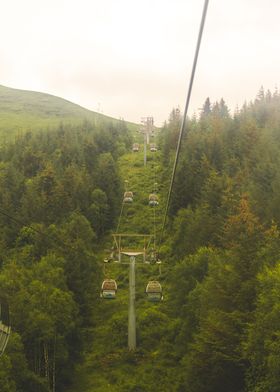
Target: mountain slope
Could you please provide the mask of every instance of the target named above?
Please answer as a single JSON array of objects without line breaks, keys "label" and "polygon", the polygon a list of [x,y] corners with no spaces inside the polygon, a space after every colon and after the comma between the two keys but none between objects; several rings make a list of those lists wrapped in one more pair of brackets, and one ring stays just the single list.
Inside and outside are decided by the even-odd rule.
[{"label": "mountain slope", "polygon": [[94,121],[119,121],[110,117],[91,111],[64,99],[48,94],[38,92],[14,89],[0,85],[0,136],[8,137],[22,131],[55,126],[61,122],[74,123],[80,123],[85,120]]}]

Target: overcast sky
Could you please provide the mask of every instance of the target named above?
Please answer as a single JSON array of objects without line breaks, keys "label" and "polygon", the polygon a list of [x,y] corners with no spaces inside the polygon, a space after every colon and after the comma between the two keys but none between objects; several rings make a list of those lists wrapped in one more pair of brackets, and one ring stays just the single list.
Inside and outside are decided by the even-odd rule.
[{"label": "overcast sky", "polygon": [[[141,117],[153,115],[158,126],[167,118],[173,106],[184,106],[204,0],[13,0],[0,0],[1,10],[0,37],[0,84],[16,88],[40,91],[60,96],[95,111],[101,111],[114,117],[139,122]],[[208,95],[213,102],[223,97],[231,109],[255,97],[261,85],[266,89],[274,90],[275,86],[280,84],[280,0],[210,0],[190,107],[189,115],[201,107]]]}]

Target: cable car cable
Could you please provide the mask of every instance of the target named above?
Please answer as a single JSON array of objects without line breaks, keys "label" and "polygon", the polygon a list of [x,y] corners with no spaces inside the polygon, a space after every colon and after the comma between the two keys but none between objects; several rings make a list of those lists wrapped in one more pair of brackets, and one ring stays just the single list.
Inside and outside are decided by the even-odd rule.
[{"label": "cable car cable", "polygon": [[28,227],[33,231],[43,236],[45,235],[44,233],[37,229],[33,227],[32,226],[25,223],[24,222],[13,217],[4,211],[0,209],[0,214],[6,217],[10,220],[17,224],[17,225],[21,226]]},{"label": "cable car cable", "polygon": [[77,252],[77,250],[70,245],[65,243],[64,242],[57,239],[57,240],[54,239],[42,231],[37,229],[30,225],[16,218],[15,218],[4,211],[5,210],[0,209],[0,214],[6,217],[13,222],[22,227],[26,227],[30,229],[34,232],[38,234],[55,244],[55,243],[60,247],[66,249],[70,249],[75,252]]},{"label": "cable car cable", "polygon": [[[154,253],[156,250],[156,207],[155,205],[153,208],[153,221],[154,229],[153,227],[154,235]],[[156,192],[155,186],[156,182],[156,171],[155,158],[155,154],[154,152],[153,159],[153,165],[154,177],[153,192],[157,193]]]},{"label": "cable car cable", "polygon": [[202,15],[199,31],[196,48],[195,53],[192,70],[189,84],[185,107],[180,129],[177,145],[176,153],[174,163],[171,180],[166,205],[161,233],[160,240],[159,244],[161,244],[165,227],[168,212],[169,208],[172,191],[174,183],[175,175],[178,162],[179,152],[180,154],[181,143],[186,121],[189,104],[192,91],[193,84],[197,63],[200,46],[204,27],[206,18],[209,0],[205,0]]},{"label": "cable car cable", "polygon": [[116,233],[118,234],[121,221],[123,211],[124,203],[123,201],[122,204],[120,214],[118,220],[117,228],[116,229]]}]

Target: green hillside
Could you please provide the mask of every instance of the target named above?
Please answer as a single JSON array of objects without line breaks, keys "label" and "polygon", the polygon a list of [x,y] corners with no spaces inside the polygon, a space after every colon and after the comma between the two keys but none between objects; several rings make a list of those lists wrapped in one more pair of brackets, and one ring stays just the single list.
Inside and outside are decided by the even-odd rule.
[{"label": "green hillside", "polygon": [[56,126],[62,122],[65,123],[78,124],[86,120],[93,122],[106,121],[110,121],[115,122],[120,121],[109,117],[86,109],[78,105],[59,97],[39,92],[15,89],[3,86],[0,86],[0,136],[8,137],[27,130],[33,130]]}]

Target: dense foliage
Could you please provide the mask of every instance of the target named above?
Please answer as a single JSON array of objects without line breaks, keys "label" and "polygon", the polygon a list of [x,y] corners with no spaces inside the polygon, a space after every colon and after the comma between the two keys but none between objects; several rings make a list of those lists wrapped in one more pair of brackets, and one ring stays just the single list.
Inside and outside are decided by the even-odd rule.
[{"label": "dense foliage", "polygon": [[[198,118],[189,119],[182,146],[171,206],[168,227],[161,250],[161,257],[164,262],[162,275],[155,275],[155,271],[137,271],[137,286],[138,350],[132,355],[125,350],[127,313],[124,292],[120,293],[116,303],[103,305],[105,328],[98,327],[93,331],[101,345],[93,345],[86,355],[84,364],[77,373],[77,381],[73,390],[105,391],[151,392],[155,390],[166,392],[258,392],[263,391],[276,392],[279,388],[279,277],[278,265],[280,245],[279,225],[280,221],[278,204],[280,180],[278,171],[280,155],[280,96],[276,90],[274,95],[261,89],[255,101],[245,105],[231,117],[223,99],[213,104],[207,99]],[[180,126],[180,114],[178,110],[173,110],[160,135],[161,167],[148,161],[148,168],[140,170],[141,160],[129,153],[121,158],[122,172],[129,176],[141,200],[133,208],[133,213],[124,224],[134,232],[142,228],[149,218],[145,209],[145,190],[149,189],[152,167],[156,165],[160,186],[160,200],[163,204],[166,194]],[[141,291],[152,275],[162,281],[164,288],[164,302],[156,306],[146,302]],[[125,274],[114,271],[115,275],[123,287]],[[158,211],[162,214],[164,209],[160,206]]]},{"label": "dense foliage", "polygon": [[[114,264],[104,272],[118,280],[119,288],[116,301],[100,302],[98,294],[102,274],[97,254],[107,243],[106,234],[116,226],[120,206],[122,186],[126,178],[135,195],[134,203],[126,208],[121,223],[122,230],[141,233],[153,231],[153,214],[147,203],[147,197],[156,179],[158,186],[160,204],[155,219],[159,234],[181,118],[179,110],[173,110],[158,138],[160,149],[155,156],[148,154],[147,167],[143,169],[143,155],[129,152],[133,140],[123,123],[96,127],[86,122],[80,128],[62,126],[55,131],[27,134],[0,150],[0,255],[1,259],[0,294],[8,297],[11,306],[13,331],[6,353],[1,359],[0,376],[0,390],[12,392],[63,390],[93,392],[151,392],[157,390],[163,392],[279,392],[280,330],[279,324],[280,276],[279,264],[280,236],[280,191],[280,93],[265,92],[261,89],[256,99],[231,115],[224,100],[213,103],[207,98],[199,116],[188,120],[183,141],[164,241],[161,247],[162,275],[153,267],[137,268],[137,352],[129,353],[126,348],[127,330],[127,269]],[[159,304],[147,303],[144,292],[146,281],[152,278],[160,279],[164,288],[164,301]]]},{"label": "dense foliage", "polygon": [[[273,95],[261,89],[255,101],[245,105],[231,117],[224,101],[211,104],[209,98],[205,102],[199,119],[189,120],[182,148],[171,208],[172,217],[169,241],[172,266],[169,274],[170,290],[171,317],[177,319],[178,326],[175,342],[178,363],[176,383],[172,390],[195,392],[229,391],[238,392],[277,391],[279,387],[279,343],[278,300],[279,270],[278,266],[280,245],[279,227],[280,223],[279,209],[280,111],[280,96],[276,90]],[[174,114],[164,130],[163,147],[172,157],[172,143],[165,141],[170,140],[178,128],[173,126],[176,119]]]},{"label": "dense foliage", "polygon": [[57,130],[28,133],[3,147],[0,152],[0,261],[1,265],[0,282],[0,295],[7,298],[10,304],[13,331],[6,354],[1,359],[1,369],[0,386],[1,391],[36,391],[64,390],[71,379],[71,373],[85,343],[86,330],[92,324],[93,312],[98,296],[101,272],[97,257],[98,243],[115,222],[119,209],[122,186],[116,161],[131,143],[131,138],[125,124],[121,122],[113,124],[101,124],[97,127],[85,121],[80,127],[60,125]]}]

